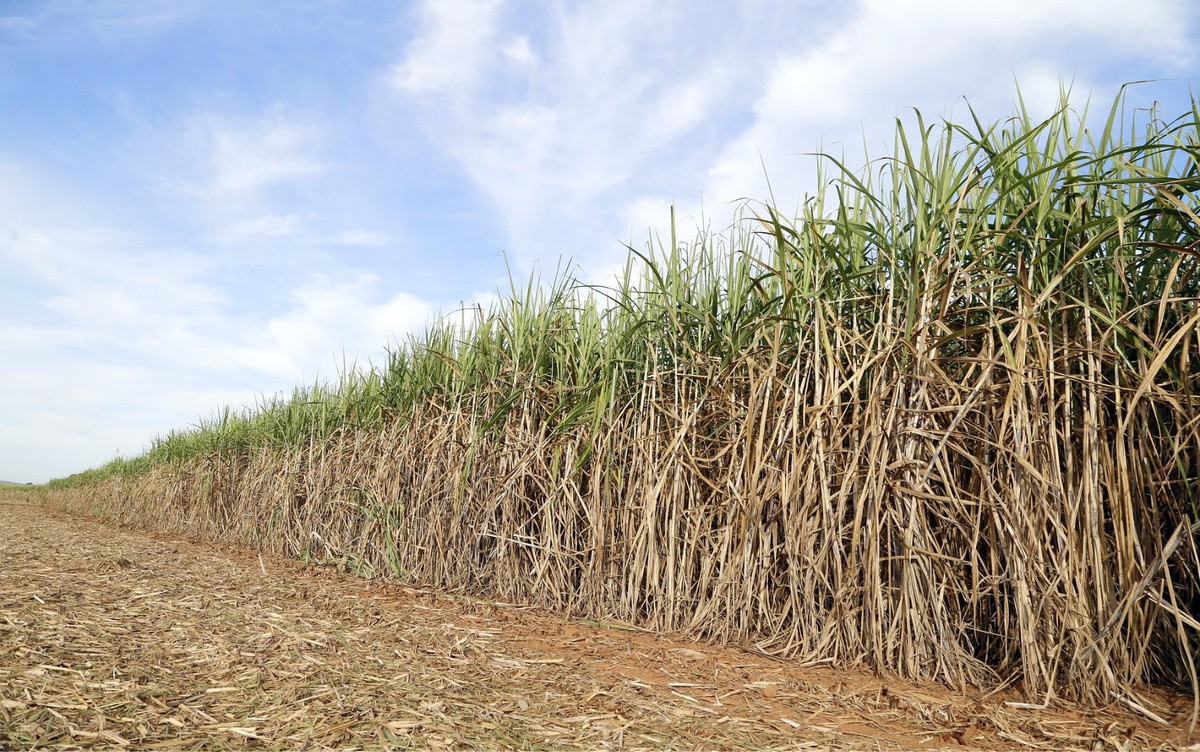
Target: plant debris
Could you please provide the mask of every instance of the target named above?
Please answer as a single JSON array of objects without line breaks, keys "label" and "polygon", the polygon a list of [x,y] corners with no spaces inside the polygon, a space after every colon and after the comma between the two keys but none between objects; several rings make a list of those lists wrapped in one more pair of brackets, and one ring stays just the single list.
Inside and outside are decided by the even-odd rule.
[{"label": "plant debris", "polygon": [[146,533],[24,504],[0,503],[0,747],[215,749],[513,748],[518,749],[983,749],[996,748],[1065,749],[1186,747],[1190,699],[1162,695],[1153,710],[1171,723],[1165,728],[1115,704],[1103,715],[1079,713],[1056,701],[1045,710],[1007,707],[1016,694],[951,691],[857,672],[796,664],[734,648],[684,641],[598,620],[590,622],[499,602],[353,578],[335,570],[171,535]]}]

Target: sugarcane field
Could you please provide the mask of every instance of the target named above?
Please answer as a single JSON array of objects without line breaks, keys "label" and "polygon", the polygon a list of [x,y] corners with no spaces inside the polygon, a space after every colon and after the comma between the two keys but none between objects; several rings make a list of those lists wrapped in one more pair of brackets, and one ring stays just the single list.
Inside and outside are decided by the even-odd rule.
[{"label": "sugarcane field", "polygon": [[[1080,108],[1064,92],[1049,116],[1035,115],[1019,96],[1010,117],[897,118],[889,150],[856,162],[821,152],[818,188],[793,212],[768,201],[744,201],[726,230],[688,226],[671,208],[669,230],[628,251],[612,285],[583,280],[570,268],[516,278],[497,296],[462,305],[389,345],[386,358],[244,404],[228,403],[187,428],[164,428],[143,451],[40,484],[0,484],[0,749],[491,749],[1200,750],[1200,103],[1176,112],[1127,106],[1124,87],[1112,102]],[[223,392],[180,384],[178,400]]]}]

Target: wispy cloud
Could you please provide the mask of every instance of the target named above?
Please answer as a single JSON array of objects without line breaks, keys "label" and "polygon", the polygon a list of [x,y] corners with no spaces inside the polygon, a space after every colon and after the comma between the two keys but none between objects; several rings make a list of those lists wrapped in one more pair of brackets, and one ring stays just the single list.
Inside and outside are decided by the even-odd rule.
[{"label": "wispy cloud", "polygon": [[[553,252],[557,227],[547,227],[548,217],[583,231],[571,235],[595,234],[598,243],[620,254],[610,217],[597,217],[594,206],[616,189],[655,180],[641,171],[662,168],[662,158],[678,147],[674,142],[700,126],[719,106],[737,80],[726,71],[750,64],[716,44],[709,58],[665,52],[677,43],[683,50],[694,44],[680,24],[682,11],[667,3],[622,1],[593,2],[558,8],[533,29],[517,14],[487,3],[486,22],[472,28],[472,52],[435,86],[415,85],[433,50],[449,50],[447,39],[464,39],[466,31],[447,32],[447,22],[428,23],[413,41],[393,83],[401,96],[419,95],[415,104],[425,105],[424,122],[495,205],[504,222],[518,261],[526,266],[535,256]],[[503,58],[514,65],[481,69],[481,61]],[[440,3],[428,2],[426,16],[438,20]],[[581,249],[559,248],[558,252],[578,253]]]},{"label": "wispy cloud", "polygon": [[[269,350],[278,354],[291,365],[297,378],[313,374],[313,363],[336,363],[340,357],[362,355],[381,359],[388,343],[396,341],[408,332],[420,331],[438,311],[436,305],[404,292],[380,300],[378,276],[360,273],[344,280],[318,276],[293,291],[290,296],[292,305],[287,312],[268,321],[265,334]],[[330,349],[334,342],[341,351]]]},{"label": "wispy cloud", "polygon": [[263,243],[303,237],[306,245],[312,245],[312,235],[329,232],[328,206],[310,199],[339,167],[329,155],[328,136],[317,119],[276,102],[262,109],[239,109],[228,105],[193,111],[165,121],[141,123],[123,152],[142,159],[132,168],[151,201],[142,211],[165,217],[185,217],[195,224],[194,242],[213,242],[232,250],[242,243],[258,242],[257,250],[266,249]]},{"label": "wispy cloud", "polygon": [[35,17],[24,15],[4,15],[0,17],[0,30],[6,34],[17,34],[26,33],[37,27],[38,21]]},{"label": "wispy cloud", "polygon": [[1133,19],[1119,0],[1091,3],[1084,14],[1073,0],[1019,0],[1007,3],[967,4],[944,0],[866,0],[818,47],[781,56],[766,74],[761,96],[754,104],[754,122],[726,146],[708,171],[707,194],[725,199],[741,196],[766,197],[764,161],[784,210],[796,205],[803,191],[813,189],[813,170],[796,155],[826,148],[839,156],[843,147],[853,162],[860,156],[864,145],[878,155],[889,150],[892,121],[916,107],[935,118],[949,112],[964,95],[986,118],[1008,112],[1018,84],[1028,104],[1048,114],[1064,85],[1075,84],[1076,90],[1106,97],[1137,68],[1109,70],[1108,66],[1130,58],[1167,59],[1184,70],[1194,56],[1179,22],[1180,3],[1160,0],[1143,4]]},{"label": "wispy cloud", "polygon": [[26,4],[20,11],[0,14],[0,32],[12,33],[24,41],[73,39],[106,44],[126,42],[130,39],[163,33],[196,18],[209,3],[205,0],[180,0],[167,5],[156,0],[56,0],[52,2]]},{"label": "wispy cloud", "polygon": [[[844,145],[854,154],[866,138],[874,151],[888,148],[883,142],[893,119],[913,106],[936,118],[966,93],[986,112],[1006,112],[1014,94],[1015,79],[1033,105],[1056,98],[1061,82],[1074,80],[1080,90],[1100,90],[1131,78],[1130,62],[1157,61],[1184,70],[1192,58],[1180,2],[1155,0],[1139,8],[1136,20],[1123,10],[1118,0],[1102,0],[1086,12],[1073,0],[1021,0],[1005,4],[955,4],[951,0],[869,0],[825,13],[803,5],[747,3],[708,12],[700,20],[672,2],[615,0],[564,5],[530,25],[528,17],[490,1],[470,22],[443,14],[440,2],[425,3],[425,22],[393,77],[398,95],[426,106],[421,120],[497,207],[519,262],[564,252],[581,260],[586,268],[610,268],[624,221],[643,222],[656,213],[662,227],[671,203],[698,217],[702,196],[713,213],[729,213],[729,204],[743,197],[766,199],[768,177],[785,210],[814,187],[812,163],[799,154]],[[561,237],[592,236],[594,244],[564,247],[553,241]],[[500,58],[521,65],[484,65]],[[460,58],[451,51],[470,44]],[[628,224],[640,237],[646,228]]]},{"label": "wispy cloud", "polygon": [[501,51],[505,58],[520,66],[527,68],[537,66],[541,58],[533,51],[528,35],[521,35],[516,37],[502,47]]},{"label": "wispy cloud", "polygon": [[[24,477],[47,478],[106,460],[117,449],[137,453],[156,433],[189,423],[223,403],[253,404],[257,395],[336,375],[343,358],[363,364],[383,359],[386,345],[420,329],[439,309],[438,304],[385,287],[378,275],[343,265],[329,265],[321,274],[297,274],[283,260],[260,259],[254,277],[232,285],[236,271],[205,247],[153,246],[135,233],[78,219],[70,194],[11,169],[0,172],[0,258],[5,274],[22,280],[21,288],[0,301],[0,339],[6,355],[0,413],[9,417],[0,430],[0,457],[27,463]],[[268,215],[246,229],[259,234],[289,230],[295,218]],[[334,242],[372,244],[384,239],[365,231],[348,231]],[[121,416],[116,427],[106,415]]]},{"label": "wispy cloud", "polygon": [[205,171],[199,176],[200,182],[186,185],[192,192],[206,197],[242,200],[272,186],[304,179],[321,173],[324,167],[318,155],[319,145],[319,130],[276,107],[261,116],[250,118],[230,118],[207,114],[200,116],[190,129],[190,137],[194,149],[202,154]]},{"label": "wispy cloud", "polygon": [[[390,293],[375,274],[338,267],[273,292],[268,288],[257,289],[252,309],[240,304],[217,277],[226,271],[209,262],[206,255],[174,248],[170,253],[130,251],[113,242],[116,236],[107,230],[23,232],[2,248],[10,269],[22,263],[27,276],[41,287],[36,309],[17,316],[10,333],[30,349],[61,345],[87,349],[98,360],[195,374],[236,373],[248,383],[280,385],[328,373],[343,354],[373,353],[377,357],[388,342],[420,329],[439,310],[435,304],[408,293]],[[44,368],[46,361],[38,357],[29,363]]]},{"label": "wispy cloud", "polygon": [[331,237],[328,241],[331,245],[342,246],[375,247],[393,245],[397,243],[397,239],[390,234],[369,230],[346,230]]},{"label": "wispy cloud", "polygon": [[393,69],[392,80],[396,87],[415,94],[422,94],[444,91],[461,91],[469,89],[479,80],[483,66],[492,53],[496,19],[500,4],[499,0],[440,0],[422,5],[423,34],[410,46],[406,59]]},{"label": "wispy cloud", "polygon": [[249,236],[271,236],[276,237],[293,236],[299,233],[303,227],[303,219],[298,213],[289,213],[287,214],[267,214],[235,224],[232,228],[232,233],[236,235]]}]

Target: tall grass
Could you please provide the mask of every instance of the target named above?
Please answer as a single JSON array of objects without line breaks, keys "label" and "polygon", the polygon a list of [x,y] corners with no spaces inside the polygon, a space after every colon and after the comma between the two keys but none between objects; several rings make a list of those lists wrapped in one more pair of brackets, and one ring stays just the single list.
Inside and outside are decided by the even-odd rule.
[{"label": "tall grass", "polygon": [[632,250],[624,278],[613,289],[584,288],[566,275],[520,287],[491,307],[431,326],[374,369],[164,436],[143,458],[58,484],[58,502],[126,520],[220,537],[373,574],[449,586],[748,645],[786,657],[858,664],[955,685],[1020,682],[1030,697],[1068,696],[1088,702],[1134,701],[1138,688],[1157,682],[1196,690],[1200,629],[1200,311],[1198,107],[1169,122],[1154,112],[1125,114],[1122,96],[1099,127],[1067,106],[1039,121],[1021,105],[1009,120],[898,124],[893,154],[858,173],[827,157],[833,175],[795,218],[755,205],[729,231]]}]

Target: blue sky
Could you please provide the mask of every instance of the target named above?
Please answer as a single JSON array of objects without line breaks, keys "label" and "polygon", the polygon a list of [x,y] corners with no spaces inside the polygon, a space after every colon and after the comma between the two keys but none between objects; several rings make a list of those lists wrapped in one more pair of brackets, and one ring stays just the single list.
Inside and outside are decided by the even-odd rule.
[{"label": "blue sky", "polygon": [[625,257],[624,242],[642,247],[653,228],[664,232],[674,202],[684,227],[728,225],[739,198],[766,199],[765,168],[777,201],[786,210],[815,185],[814,149],[885,153],[895,118],[918,108],[928,117],[967,114],[963,98],[988,118],[1010,113],[1017,83],[1034,109],[1049,112],[1061,85],[1105,108],[1124,81],[1155,79],[1134,90],[1134,101],[1178,114],[1189,104],[1200,40],[1191,0],[1027,0],[869,0],[865,2],[605,0],[601,2],[273,0],[1,0],[0,5],[0,480],[42,482],[141,451],[156,434],[193,423],[223,404],[254,404],[255,398],[335,375],[342,361],[380,362],[388,345],[463,302],[486,302],[507,285],[508,267],[519,280],[569,259],[588,281],[607,281]]}]

